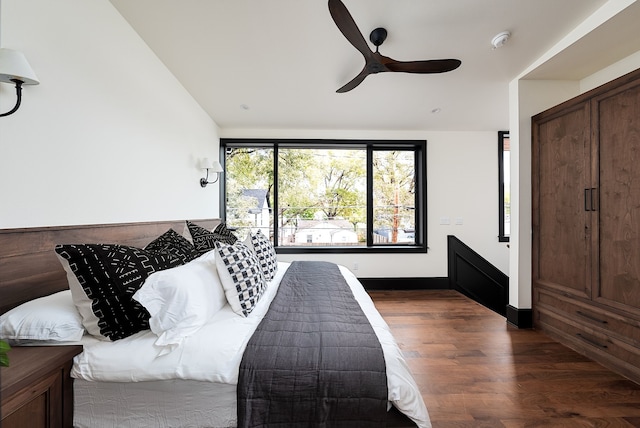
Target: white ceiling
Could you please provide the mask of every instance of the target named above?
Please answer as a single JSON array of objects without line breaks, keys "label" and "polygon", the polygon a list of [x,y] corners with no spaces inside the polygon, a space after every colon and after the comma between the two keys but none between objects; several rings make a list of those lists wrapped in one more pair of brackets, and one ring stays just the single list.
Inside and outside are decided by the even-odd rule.
[{"label": "white ceiling", "polygon": [[[379,26],[386,27],[389,36],[380,49],[381,54],[400,60],[455,58],[462,60],[462,67],[449,73],[428,75],[397,73],[384,73],[368,76],[362,84],[350,92],[337,95],[336,90],[360,72],[364,63],[362,56],[341,34],[332,20],[325,0],[109,0],[222,129],[260,128],[277,129],[438,130],[499,130],[508,128],[508,83],[608,0],[343,0],[367,40],[370,31]],[[639,5],[634,16],[622,18],[569,49],[566,54],[544,64],[536,78],[581,78],[612,62],[640,49]],[[512,33],[510,41],[500,49],[492,49],[490,42],[494,35],[506,29]]]}]

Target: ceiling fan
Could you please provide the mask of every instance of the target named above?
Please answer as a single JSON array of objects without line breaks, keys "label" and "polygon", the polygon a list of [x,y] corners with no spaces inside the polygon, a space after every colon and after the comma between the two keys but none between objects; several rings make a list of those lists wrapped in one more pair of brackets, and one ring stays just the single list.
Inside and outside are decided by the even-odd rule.
[{"label": "ceiling fan", "polygon": [[335,92],[342,93],[347,92],[358,86],[368,75],[383,72],[395,72],[418,73],[441,73],[451,71],[461,66],[461,61],[457,59],[444,59],[413,61],[398,61],[380,54],[377,49],[385,40],[388,32],[383,28],[375,28],[370,35],[370,40],[376,47],[375,53],[372,51],[359,30],[355,22],[344,4],[341,0],[328,0],[329,11],[336,25],[346,38],[364,57],[365,65],[362,71],[354,78]]}]

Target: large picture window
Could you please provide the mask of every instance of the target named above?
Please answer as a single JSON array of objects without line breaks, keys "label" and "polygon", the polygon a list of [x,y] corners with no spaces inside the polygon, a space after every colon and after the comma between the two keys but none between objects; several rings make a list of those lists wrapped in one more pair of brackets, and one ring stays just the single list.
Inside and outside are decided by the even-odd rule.
[{"label": "large picture window", "polygon": [[426,141],[270,140],[222,139],[221,144],[221,158],[225,172],[221,203],[226,222],[241,238],[250,230],[261,229],[264,234],[271,237],[278,252],[394,252],[426,252]]}]

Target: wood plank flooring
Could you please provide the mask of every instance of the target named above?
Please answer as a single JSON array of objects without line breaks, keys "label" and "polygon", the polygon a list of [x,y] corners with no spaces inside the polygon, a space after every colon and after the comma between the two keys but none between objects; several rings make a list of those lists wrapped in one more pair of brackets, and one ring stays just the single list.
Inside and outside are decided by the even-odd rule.
[{"label": "wood plank flooring", "polygon": [[423,291],[369,291],[376,306],[389,325],[414,375],[428,409],[434,428],[478,427],[505,428],[528,427],[640,427],[640,386],[563,346],[542,333],[532,330],[520,330],[507,324],[505,318],[453,290],[427,290]]}]

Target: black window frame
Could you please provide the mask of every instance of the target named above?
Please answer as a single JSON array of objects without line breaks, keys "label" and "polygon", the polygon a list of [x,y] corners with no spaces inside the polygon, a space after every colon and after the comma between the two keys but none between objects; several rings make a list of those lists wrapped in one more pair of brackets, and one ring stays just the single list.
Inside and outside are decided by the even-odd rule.
[{"label": "black window frame", "polygon": [[[224,170],[226,166],[226,148],[248,147],[261,148],[272,148],[274,152],[274,202],[272,207],[273,213],[278,213],[278,166],[276,161],[279,148],[339,149],[367,149],[367,239],[366,246],[332,246],[328,247],[318,246],[311,247],[299,246],[279,246],[274,242],[274,247],[277,253],[282,254],[339,253],[426,253],[428,249],[427,238],[427,140],[354,140],[332,139],[264,139],[220,138],[220,161]],[[374,150],[411,150],[415,152],[416,208],[415,244],[373,244],[372,232],[373,228],[373,182],[372,163]],[[220,215],[222,220],[226,222],[226,175],[220,184]],[[274,236],[277,236],[278,228],[277,221],[274,221]]]},{"label": "black window frame", "polygon": [[510,236],[505,234],[505,177],[504,154],[504,142],[506,137],[510,139],[510,135],[509,131],[498,131],[498,187],[499,192],[498,197],[499,228],[498,241],[501,242],[510,242]]}]

